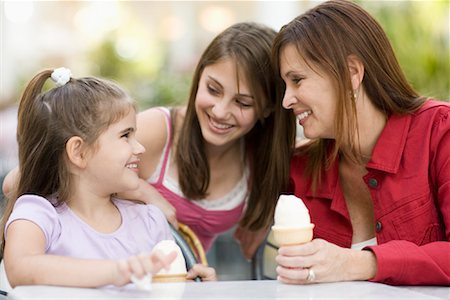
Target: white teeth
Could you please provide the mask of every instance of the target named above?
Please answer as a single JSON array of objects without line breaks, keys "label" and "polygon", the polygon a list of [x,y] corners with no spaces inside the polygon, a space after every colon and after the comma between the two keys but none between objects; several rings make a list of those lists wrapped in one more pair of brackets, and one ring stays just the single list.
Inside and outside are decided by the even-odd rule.
[{"label": "white teeth", "polygon": [[134,169],[138,168],[138,165],[137,164],[129,164],[125,167],[132,169]]},{"label": "white teeth", "polygon": [[232,127],[232,125],[220,124],[215,122],[214,120],[210,119],[211,122],[213,126],[219,129],[228,129]]},{"label": "white teeth", "polygon": [[297,118],[300,122],[302,120],[311,114],[312,114],[312,111],[306,111],[302,113],[298,115],[297,114]]}]

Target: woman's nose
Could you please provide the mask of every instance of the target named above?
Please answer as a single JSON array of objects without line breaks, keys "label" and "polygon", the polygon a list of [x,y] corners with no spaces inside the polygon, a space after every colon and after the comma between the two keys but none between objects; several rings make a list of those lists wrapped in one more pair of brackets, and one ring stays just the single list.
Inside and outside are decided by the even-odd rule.
[{"label": "woman's nose", "polygon": [[286,89],[285,92],[282,102],[282,106],[286,109],[292,109],[294,104],[295,105],[298,102],[297,99],[293,93],[291,93],[289,89]]}]

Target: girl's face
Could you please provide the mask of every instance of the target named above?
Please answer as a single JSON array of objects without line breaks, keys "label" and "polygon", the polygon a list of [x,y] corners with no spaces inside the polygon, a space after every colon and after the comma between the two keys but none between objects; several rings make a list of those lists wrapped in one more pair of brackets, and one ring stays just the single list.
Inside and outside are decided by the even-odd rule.
[{"label": "girl's face", "polygon": [[201,75],[195,103],[195,107],[203,137],[208,144],[216,146],[226,146],[234,143],[250,131],[257,121],[255,102],[258,101],[252,94],[242,73],[239,73],[239,84],[238,81],[235,61],[227,58],[209,66],[205,67]]},{"label": "girl's face", "polygon": [[107,130],[100,135],[96,142],[95,150],[92,150],[89,154],[85,174],[90,177],[88,182],[94,183],[93,187],[102,194],[108,195],[115,193],[136,189],[139,183],[138,170],[139,155],[143,153],[145,149],[136,139],[135,135],[136,129],[136,114],[134,109],[130,109],[129,113],[124,116],[121,120],[109,126]]},{"label": "girl's face", "polygon": [[282,49],[280,56],[280,74],[286,85],[286,89],[282,104],[285,109],[292,109],[299,123],[303,127],[305,137],[310,139],[323,138],[334,138],[334,123],[337,99],[335,90],[329,77],[322,74],[318,74],[315,70],[311,69],[299,54],[295,46],[290,44]]}]

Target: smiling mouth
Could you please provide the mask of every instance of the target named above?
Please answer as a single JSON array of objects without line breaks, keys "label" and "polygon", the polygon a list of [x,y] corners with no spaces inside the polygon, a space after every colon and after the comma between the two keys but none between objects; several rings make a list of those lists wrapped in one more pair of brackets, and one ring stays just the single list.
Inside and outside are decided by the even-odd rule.
[{"label": "smiling mouth", "polygon": [[298,115],[297,116],[297,120],[300,121],[304,120],[307,117],[312,114],[312,111],[310,110],[308,111],[306,111]]},{"label": "smiling mouth", "polygon": [[225,130],[229,129],[233,127],[233,125],[227,124],[225,124],[219,123],[213,120],[211,116],[207,116],[209,117],[210,124],[215,128],[221,130]]}]

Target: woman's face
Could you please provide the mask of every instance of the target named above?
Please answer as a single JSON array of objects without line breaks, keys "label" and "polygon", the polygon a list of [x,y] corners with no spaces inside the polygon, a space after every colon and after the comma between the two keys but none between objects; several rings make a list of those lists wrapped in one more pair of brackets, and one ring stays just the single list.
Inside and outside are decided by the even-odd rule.
[{"label": "woman's face", "polygon": [[235,61],[227,58],[209,66],[205,67],[201,75],[195,103],[195,107],[203,137],[208,144],[216,146],[228,146],[236,142],[251,130],[257,121],[256,109],[255,104],[257,100],[252,93],[242,73],[239,73],[239,80],[238,82],[236,65]]},{"label": "woman's face", "polygon": [[284,47],[280,53],[280,74],[286,85],[285,93],[282,104],[285,109],[292,109],[299,123],[303,127],[305,137],[310,139],[323,138],[335,138],[334,123],[337,99],[335,90],[330,79],[323,73],[319,74],[315,70],[311,69],[298,52],[294,44],[289,44]]}]

